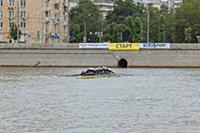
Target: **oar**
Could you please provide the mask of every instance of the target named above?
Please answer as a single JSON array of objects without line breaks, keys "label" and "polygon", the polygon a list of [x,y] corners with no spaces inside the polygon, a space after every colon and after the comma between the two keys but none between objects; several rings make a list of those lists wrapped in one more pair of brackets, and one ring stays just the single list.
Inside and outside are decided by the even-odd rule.
[{"label": "oar", "polygon": [[80,76],[80,74],[73,74],[69,75],[59,75],[59,77],[73,77]]}]

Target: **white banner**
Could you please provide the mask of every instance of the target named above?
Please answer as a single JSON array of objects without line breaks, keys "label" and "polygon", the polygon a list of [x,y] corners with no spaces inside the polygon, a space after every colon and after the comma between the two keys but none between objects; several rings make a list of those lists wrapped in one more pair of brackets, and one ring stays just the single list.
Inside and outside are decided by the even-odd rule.
[{"label": "white banner", "polygon": [[155,43],[155,48],[164,48],[169,49],[170,47],[170,43]]},{"label": "white banner", "polygon": [[108,43],[79,43],[79,48],[100,48],[104,49],[108,48]]},{"label": "white banner", "polygon": [[170,43],[141,43],[140,46],[140,48],[147,49],[170,49]]}]

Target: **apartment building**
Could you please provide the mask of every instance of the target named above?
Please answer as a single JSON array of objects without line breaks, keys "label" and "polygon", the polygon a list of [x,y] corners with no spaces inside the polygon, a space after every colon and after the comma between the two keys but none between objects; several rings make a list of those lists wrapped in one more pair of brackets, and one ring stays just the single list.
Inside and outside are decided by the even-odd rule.
[{"label": "apartment building", "polygon": [[69,10],[72,8],[77,6],[79,1],[80,0],[69,0]]},{"label": "apartment building", "polygon": [[44,30],[45,35],[44,37],[45,41],[43,42],[68,42],[69,38],[69,30],[68,19],[69,1],[67,0],[45,0],[45,17],[44,15],[45,21],[44,27],[45,31]]},{"label": "apartment building", "polygon": [[153,7],[160,8],[161,2],[160,4],[160,0],[132,0],[136,3],[149,4],[151,4]]},{"label": "apartment building", "polygon": [[160,8],[161,5],[164,4],[168,6],[169,8],[174,9],[178,7],[179,7],[182,2],[182,0],[133,0],[134,2],[139,3],[147,4],[151,4],[155,7]]},{"label": "apartment building", "polygon": [[[95,5],[96,5],[99,10],[102,14],[104,18],[105,18],[105,17],[109,11],[112,11],[113,9],[114,4],[114,0],[91,0],[94,4]],[[80,0],[70,0],[69,5],[70,5],[70,9],[73,7],[77,6],[79,1]]]},{"label": "apartment building", "polygon": [[102,14],[104,18],[105,18],[108,12],[113,10],[114,3],[113,0],[91,0],[94,4],[95,5],[96,5],[99,10]]},{"label": "apartment building", "polygon": [[164,4],[168,5],[169,7],[170,8],[174,9],[180,6],[182,2],[182,0],[161,0],[161,3]]},{"label": "apartment building", "polygon": [[9,35],[10,30],[13,25],[19,25],[19,28],[22,33],[19,40],[21,42],[28,42],[35,43],[33,42],[43,43],[60,42],[67,41],[68,37],[68,0],[0,0],[0,41],[3,42],[10,42]]}]

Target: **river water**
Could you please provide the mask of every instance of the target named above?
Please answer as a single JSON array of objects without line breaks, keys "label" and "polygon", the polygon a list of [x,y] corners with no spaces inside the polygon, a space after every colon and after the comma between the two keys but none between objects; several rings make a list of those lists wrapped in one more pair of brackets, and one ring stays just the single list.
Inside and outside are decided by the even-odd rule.
[{"label": "river water", "polygon": [[80,73],[81,68],[0,68],[0,133],[200,133],[200,69],[149,69],[143,68],[121,69],[114,69],[114,72],[124,74],[119,77],[103,78],[95,79],[81,80],[69,75],[73,74]]}]

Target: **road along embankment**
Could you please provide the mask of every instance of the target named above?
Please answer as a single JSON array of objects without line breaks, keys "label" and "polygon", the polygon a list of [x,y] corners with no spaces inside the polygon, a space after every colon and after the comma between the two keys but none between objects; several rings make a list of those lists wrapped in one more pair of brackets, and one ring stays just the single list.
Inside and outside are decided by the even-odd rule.
[{"label": "road along embankment", "polygon": [[35,45],[21,45],[5,44],[0,46],[0,66],[3,67],[75,67],[104,66],[115,67],[119,66],[124,67],[128,66],[129,67],[200,67],[200,44],[171,44],[170,48],[164,49],[143,48],[139,50],[133,51],[126,50],[124,51],[113,50],[94,48],[79,48],[77,44],[59,44],[49,45],[45,44]]}]

